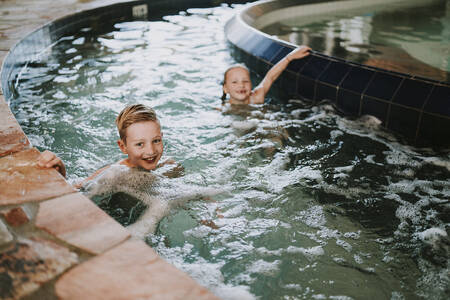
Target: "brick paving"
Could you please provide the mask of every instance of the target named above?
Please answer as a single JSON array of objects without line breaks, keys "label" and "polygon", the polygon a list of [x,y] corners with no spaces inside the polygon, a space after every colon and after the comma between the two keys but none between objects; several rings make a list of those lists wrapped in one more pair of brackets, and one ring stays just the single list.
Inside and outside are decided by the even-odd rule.
[{"label": "brick paving", "polygon": [[[199,285],[191,278],[162,259],[144,242],[130,237],[129,232],[87,198],[76,191],[58,172],[37,167],[35,161],[40,152],[32,146],[11,112],[0,89],[0,299],[7,299],[91,299],[218,299],[214,295]],[[2,64],[10,49],[28,34],[51,21],[76,12],[124,1],[114,0],[0,0],[0,64]]]}]

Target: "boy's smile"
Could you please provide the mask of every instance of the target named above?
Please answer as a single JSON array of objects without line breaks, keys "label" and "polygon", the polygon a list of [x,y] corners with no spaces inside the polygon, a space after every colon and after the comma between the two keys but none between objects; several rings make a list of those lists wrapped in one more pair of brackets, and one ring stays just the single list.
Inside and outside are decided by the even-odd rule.
[{"label": "boy's smile", "polygon": [[156,168],[163,153],[163,145],[161,129],[157,121],[144,121],[130,125],[126,130],[126,142],[119,140],[118,144],[122,152],[128,155],[128,158],[124,160],[124,163],[130,167],[140,167],[148,170],[152,170]]}]

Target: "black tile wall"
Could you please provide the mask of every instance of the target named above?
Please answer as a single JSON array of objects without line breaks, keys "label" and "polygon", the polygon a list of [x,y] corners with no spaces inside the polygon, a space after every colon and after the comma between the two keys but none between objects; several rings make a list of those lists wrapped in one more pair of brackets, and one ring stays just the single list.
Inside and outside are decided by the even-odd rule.
[{"label": "black tile wall", "polygon": [[424,106],[425,101],[429,96],[431,91],[432,85],[422,81],[411,79],[404,79],[398,91],[395,95],[392,101],[399,104],[420,109]]},{"label": "black tile wall", "polygon": [[304,98],[308,99],[309,100],[314,101],[315,91],[315,80],[309,78],[299,74],[298,79],[299,77],[297,84],[297,94]]},{"label": "black tile wall", "polygon": [[418,125],[420,112],[416,110],[405,108],[404,107],[392,104],[390,108],[390,111],[388,119],[387,127],[395,132],[399,133],[404,136],[410,140],[414,140],[415,138]]},{"label": "black tile wall", "polygon": [[348,74],[345,78],[341,85],[342,88],[355,92],[362,93],[368,85],[372,77],[375,73],[374,71],[367,69],[354,67],[352,68],[351,68]]},{"label": "black tile wall", "polygon": [[300,62],[303,61],[305,62],[304,67],[300,69],[300,73],[303,75],[312,79],[315,79],[319,77],[326,69],[330,63],[330,61],[324,58],[317,56],[313,55],[309,55],[309,62],[307,62],[306,58],[299,60]]},{"label": "black tile wall", "polygon": [[337,105],[339,109],[346,113],[351,115],[358,116],[360,111],[361,101],[361,94],[346,90],[342,89],[338,89],[337,101]]},{"label": "black tile wall", "polygon": [[311,61],[312,57],[313,56],[308,56],[304,58],[291,61],[288,66],[287,69],[296,73],[300,73],[304,67],[306,65]]},{"label": "black tile wall", "polygon": [[277,52],[275,56],[271,59],[271,63],[275,64],[283,58],[294,49],[289,47],[284,46],[281,50],[282,51]]},{"label": "black tile wall", "polygon": [[371,115],[377,117],[381,122],[382,120],[382,125],[386,124],[387,118],[387,114],[389,106],[389,104],[385,102],[378,100],[378,99],[367,96],[363,96],[361,108],[361,115]]},{"label": "black tile wall", "polygon": [[425,113],[422,116],[420,126],[418,132],[417,141],[418,145],[425,146],[431,145],[442,146],[448,146],[449,141],[450,137],[450,119],[446,117],[442,117],[431,114]]},{"label": "black tile wall", "polygon": [[280,86],[289,97],[298,97],[297,87],[299,79],[299,75],[289,72],[285,72],[280,76],[279,80]]},{"label": "black tile wall", "polygon": [[322,75],[317,79],[320,81],[334,85],[338,85],[343,79],[347,74],[351,67],[349,65],[342,62],[335,61],[331,61],[329,67],[328,65],[327,71],[322,73]]},{"label": "black tile wall", "polygon": [[398,89],[403,79],[402,77],[392,75],[387,73],[377,72],[374,76],[368,87],[364,93],[366,95],[389,101],[393,98],[394,94]]},{"label": "black tile wall", "polygon": [[337,87],[335,86],[322,83],[320,81],[316,81],[316,86],[315,101],[320,101],[326,99],[336,104],[337,102]]},{"label": "black tile wall", "polygon": [[255,56],[256,55],[269,62],[273,61],[272,60],[279,51],[283,48],[281,45],[270,40],[266,40],[271,42],[269,44],[267,47],[263,48],[262,47],[255,52]]},{"label": "black tile wall", "polygon": [[450,118],[450,86],[434,85],[433,90],[424,108],[424,111],[432,113],[439,114],[446,116]]}]

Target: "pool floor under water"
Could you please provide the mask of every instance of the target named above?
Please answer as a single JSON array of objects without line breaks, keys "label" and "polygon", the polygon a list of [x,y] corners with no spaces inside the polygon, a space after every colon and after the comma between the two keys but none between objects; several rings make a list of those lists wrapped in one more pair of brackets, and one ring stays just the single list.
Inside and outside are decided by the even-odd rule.
[{"label": "pool floor under water", "polygon": [[[127,104],[139,102],[154,107],[161,121],[164,134],[165,158],[171,157],[184,166],[184,175],[168,179],[160,173],[131,173],[120,180],[102,178],[116,189],[93,198],[99,205],[132,231],[137,223],[145,230],[147,212],[157,206],[161,212],[153,215],[154,231],[146,232],[142,237],[162,256],[223,299],[447,299],[450,294],[449,283],[450,159],[448,150],[416,149],[406,145],[380,127],[376,119],[367,116],[355,121],[338,115],[329,105],[309,107],[296,100],[284,99],[282,91],[273,90],[266,105],[219,110],[223,71],[234,62],[224,38],[223,25],[235,12],[236,6],[190,10],[155,21],[140,21],[117,24],[108,31],[98,33],[86,28],[74,35],[63,38],[24,68],[16,84],[17,97],[11,101],[11,108],[33,145],[41,149],[51,149],[66,161],[70,182],[78,181],[99,168],[123,158],[116,144],[115,116]],[[144,177],[149,183],[138,190],[145,199],[137,199],[120,191],[128,189]]]}]

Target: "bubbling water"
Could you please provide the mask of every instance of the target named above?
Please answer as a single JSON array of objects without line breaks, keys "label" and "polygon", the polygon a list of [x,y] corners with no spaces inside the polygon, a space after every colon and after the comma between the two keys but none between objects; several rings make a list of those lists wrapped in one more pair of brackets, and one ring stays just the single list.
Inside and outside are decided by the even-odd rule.
[{"label": "bubbling water", "polygon": [[267,105],[219,109],[223,71],[235,61],[230,57],[223,33],[223,25],[235,12],[234,7],[222,6],[217,8],[191,10],[150,22],[142,21],[117,24],[108,31],[97,33],[88,28],[62,39],[25,68],[17,82],[17,98],[12,101],[11,109],[34,146],[55,151],[66,161],[70,181],[77,181],[103,166],[118,161],[122,156],[115,142],[118,137],[114,125],[115,116],[127,104],[138,102],[154,107],[163,125],[165,154],[184,166],[184,176],[171,178],[164,175],[165,169],[149,172],[113,165],[95,181],[85,186],[84,192],[165,258],[223,299],[417,299],[421,298],[446,299],[450,293],[449,265],[450,159],[448,150],[414,149],[381,128],[378,120],[368,115],[353,121],[338,115],[327,103],[312,108],[295,99],[284,99],[282,91],[273,90]]}]

